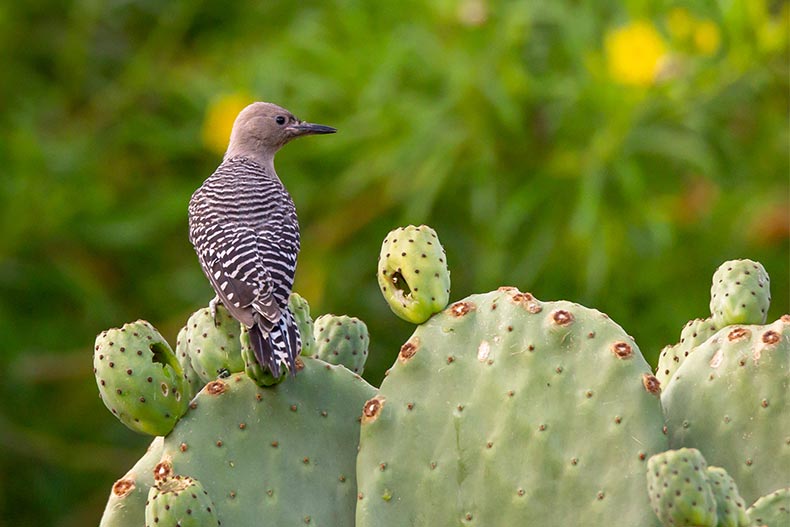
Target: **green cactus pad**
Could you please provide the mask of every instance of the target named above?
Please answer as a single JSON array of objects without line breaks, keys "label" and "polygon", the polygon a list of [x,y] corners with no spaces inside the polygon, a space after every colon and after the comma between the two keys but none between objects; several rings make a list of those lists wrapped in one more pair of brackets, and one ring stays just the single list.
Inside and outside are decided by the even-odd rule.
[{"label": "green cactus pad", "polygon": [[748,503],[777,488],[787,486],[790,481],[790,400],[787,393],[790,382],[790,316],[786,315],[771,325],[731,326],[725,327],[690,354],[676,372],[662,396],[671,448],[692,447],[700,449],[710,463],[723,467],[737,482],[742,495]]},{"label": "green cactus pad", "polygon": [[165,435],[170,431],[180,416],[186,411],[188,403],[188,388],[184,373],[175,355],[165,340],[150,323],[141,320],[124,325],[121,329],[114,328],[98,334],[95,342],[94,371],[101,398],[107,408],[126,426],[138,432],[153,435]]},{"label": "green cactus pad", "polygon": [[747,516],[746,509],[743,499],[740,495],[736,484],[732,477],[727,473],[725,469],[718,467],[708,467],[707,472],[708,483],[713,493],[717,506],[717,527],[750,527],[750,522]]},{"label": "green cactus pad", "polygon": [[359,487],[356,527],[419,526],[570,525],[603,526],[656,524],[642,483],[648,457],[667,448],[656,381],[633,339],[603,313],[568,302],[542,302],[511,287],[475,296],[453,304],[418,328],[402,349],[376,397],[365,403],[357,468]]},{"label": "green cactus pad", "polygon": [[113,486],[101,520],[99,527],[139,527],[145,523],[145,506],[149,491],[154,483],[153,470],[161,458],[163,446],[163,437],[156,437],[149,446],[145,454],[121,479],[117,480]]},{"label": "green cactus pad", "polygon": [[362,374],[368,353],[369,337],[366,324],[357,318],[327,314],[315,319],[314,334],[316,345],[316,353],[315,357],[332,364],[340,364],[357,374]]},{"label": "green cactus pad", "polygon": [[690,527],[717,527],[717,503],[707,477],[707,465],[705,459],[697,449],[685,449],[671,450],[653,456],[649,459],[647,467],[647,479],[648,493],[654,512],[665,526]]},{"label": "green cactus pad", "polygon": [[715,326],[711,318],[705,319],[697,319],[689,321],[682,330],[679,342],[674,345],[665,347],[659,355],[657,371],[655,375],[665,390],[668,383],[679,366],[692,351],[699,345],[703,343],[717,331]]},{"label": "green cactus pad", "polygon": [[307,357],[300,357],[302,368],[295,377],[269,388],[261,389],[245,374],[237,374],[210,382],[193,400],[189,411],[165,440],[163,458],[171,462],[174,473],[187,474],[201,482],[215,503],[218,517],[223,526],[268,525],[353,526],[356,495],[355,463],[359,436],[359,420],[364,402],[375,394],[375,389],[346,369]]},{"label": "green cactus pad", "polygon": [[302,347],[301,354],[307,356],[313,356],[315,352],[315,339],[313,335],[313,321],[310,315],[310,310],[308,302],[296,292],[290,294],[288,306],[293,314],[300,334]]},{"label": "green cactus pad", "polygon": [[220,526],[215,508],[208,494],[198,480],[186,476],[174,475],[159,480],[149,491],[145,509],[145,527],[203,527]]},{"label": "green cactus pad", "polygon": [[187,328],[185,325],[179,332],[177,336],[176,349],[175,351],[177,359],[184,373],[184,377],[186,382],[186,389],[185,394],[190,401],[200,390],[205,384],[192,366],[191,362],[191,358],[188,351],[187,334]]},{"label": "green cactus pad", "polygon": [[192,367],[198,375],[204,384],[217,378],[218,374],[224,370],[232,373],[244,371],[244,362],[241,356],[241,346],[239,340],[241,329],[240,324],[227,310],[223,305],[217,304],[216,320],[212,316],[209,307],[197,311],[188,319],[186,327],[186,347]]},{"label": "green cactus pad", "polygon": [[743,324],[765,324],[770,302],[770,281],[768,275],[761,263],[746,259],[728,261],[722,264],[713,275],[711,294],[710,308],[714,324],[720,329],[728,325]]},{"label": "green cactus pad", "polygon": [[389,233],[383,242],[378,263],[377,279],[383,295],[393,312],[402,319],[418,324],[425,322],[428,318],[444,309],[448,303],[450,287],[450,273],[447,266],[445,253],[434,230],[424,225],[417,227],[411,225],[404,228],[399,228]]},{"label": "green cactus pad", "polygon": [[747,511],[748,518],[752,523],[753,527],[787,527],[790,523],[790,488],[782,488],[758,499]]}]

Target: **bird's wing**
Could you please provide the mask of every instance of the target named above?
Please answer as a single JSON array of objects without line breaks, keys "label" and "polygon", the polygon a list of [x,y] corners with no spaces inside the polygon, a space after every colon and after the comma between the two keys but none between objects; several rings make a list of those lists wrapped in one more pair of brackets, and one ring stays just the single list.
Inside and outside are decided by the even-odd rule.
[{"label": "bird's wing", "polygon": [[206,227],[205,238],[212,240],[210,250],[201,257],[207,275],[215,291],[225,307],[239,320],[249,327],[254,323],[254,312],[258,312],[271,323],[276,323],[281,315],[279,306],[274,296],[274,282],[264,261],[265,248],[260,237],[253,229],[237,226],[231,227],[215,224]]}]

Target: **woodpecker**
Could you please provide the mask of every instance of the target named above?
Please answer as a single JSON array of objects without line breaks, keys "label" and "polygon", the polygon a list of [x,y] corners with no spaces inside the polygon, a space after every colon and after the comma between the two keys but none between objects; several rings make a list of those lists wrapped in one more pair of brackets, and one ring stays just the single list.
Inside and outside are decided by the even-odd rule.
[{"label": "woodpecker", "polygon": [[271,103],[255,102],[243,109],[234,122],[228,148],[220,165],[192,195],[189,205],[189,236],[203,270],[216,294],[210,303],[212,313],[216,318],[216,305],[220,301],[236,319],[247,327],[256,359],[263,368],[268,368],[275,377],[280,377],[283,366],[294,376],[295,360],[301,350],[301,338],[293,316],[288,307],[300,244],[300,232],[295,206],[291,197],[276,173],[273,162],[276,152],[292,139],[306,135],[335,133],[335,128],[301,121],[287,110]]}]

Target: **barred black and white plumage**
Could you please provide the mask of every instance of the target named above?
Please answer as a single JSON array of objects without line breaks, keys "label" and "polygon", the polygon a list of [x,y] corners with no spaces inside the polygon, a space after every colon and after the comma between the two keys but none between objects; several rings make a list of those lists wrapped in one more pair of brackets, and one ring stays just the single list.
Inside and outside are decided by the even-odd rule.
[{"label": "barred black and white plumage", "polygon": [[276,377],[280,376],[283,366],[295,374],[295,360],[301,349],[301,339],[294,318],[287,305],[293,282],[300,245],[299,225],[293,200],[274,171],[273,158],[277,150],[294,137],[310,134],[334,132],[332,128],[299,121],[286,110],[270,103],[253,103],[241,112],[235,122],[228,150],[222,163],[193,195],[189,205],[189,234],[202,268],[220,301],[234,317],[248,328],[256,360]]}]

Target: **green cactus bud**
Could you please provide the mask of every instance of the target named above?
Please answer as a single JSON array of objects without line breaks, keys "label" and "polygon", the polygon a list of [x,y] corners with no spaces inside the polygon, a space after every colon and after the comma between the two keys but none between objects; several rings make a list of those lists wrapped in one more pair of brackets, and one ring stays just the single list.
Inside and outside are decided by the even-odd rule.
[{"label": "green cactus bud", "polygon": [[189,403],[187,383],[182,369],[175,355],[168,344],[150,323],[141,320],[124,325],[121,329],[114,328],[103,332],[96,337],[94,357],[94,371],[101,398],[105,405],[121,422],[134,431],[154,435],[166,435],[185,412]]},{"label": "green cactus bud", "polygon": [[740,495],[737,486],[735,482],[725,469],[718,467],[708,467],[707,472],[708,483],[713,493],[717,506],[717,527],[750,527],[750,522],[747,516],[746,509],[743,499]]},{"label": "green cactus bud", "polygon": [[716,332],[716,328],[711,318],[705,319],[697,319],[689,321],[682,330],[679,342],[674,345],[665,347],[659,355],[658,366],[656,372],[656,377],[664,388],[666,388],[674,373],[689,354],[698,346],[703,343]]},{"label": "green cactus bud", "polygon": [[114,483],[100,523],[99,527],[139,527],[145,523],[145,506],[149,491],[154,483],[153,470],[160,460],[162,455],[164,438],[160,436],[155,438],[148,448],[144,456],[121,478]]},{"label": "green cactus bud", "polygon": [[765,324],[770,302],[770,279],[763,266],[758,262],[746,259],[728,261],[722,264],[714,274],[712,282],[710,308],[715,327],[722,328],[729,325],[742,324]]},{"label": "green cactus bud", "polygon": [[159,480],[155,486],[151,487],[145,509],[145,527],[202,527],[219,526],[215,506],[199,481],[186,476],[174,475]]},{"label": "green cactus bud", "polygon": [[445,253],[434,230],[424,225],[417,227],[411,225],[391,231],[383,242],[379,259],[377,277],[382,292],[392,311],[402,319],[418,324],[425,322],[432,315],[444,309],[448,302],[450,289],[450,273],[447,266]]},{"label": "green cactus bud", "polygon": [[633,339],[601,312],[568,302],[542,302],[511,287],[485,294],[474,295],[455,303],[417,328],[411,338],[403,345],[378,394],[364,405],[357,468],[360,495],[357,505],[356,527],[400,527],[404,525],[514,526],[538,524],[600,526],[624,525],[655,526],[644,486],[633,482],[643,481],[647,456],[667,449],[657,383]]},{"label": "green cactus bud", "polygon": [[790,437],[790,398],[787,393],[790,382],[790,316],[786,315],[770,325],[740,325],[724,327],[692,352],[678,369],[661,397],[665,413],[669,440],[671,448],[690,447],[701,449],[710,463],[724,468],[738,483],[740,493],[748,503],[776,489],[787,485],[790,472],[790,449],[787,442]]},{"label": "green cactus bud", "polygon": [[368,354],[369,338],[366,324],[362,321],[353,317],[326,314],[319,317],[315,320],[314,335],[317,349],[315,357],[333,364],[339,364],[358,374],[362,375]]},{"label": "green cactus bud", "polygon": [[224,371],[233,373],[243,371],[244,367],[239,339],[241,331],[240,324],[228,311],[223,305],[217,304],[216,319],[212,316],[209,307],[200,310],[191,315],[187,322],[186,345],[191,364],[204,384],[217,378],[218,374]]},{"label": "green cactus bud", "polygon": [[[268,368],[264,368],[260,365],[255,357],[253,348],[251,344],[248,329],[241,324],[240,346],[241,344],[241,356],[244,363],[244,372],[260,386],[262,387],[275,385],[285,380],[288,375],[288,371],[283,371],[281,377],[274,377]],[[299,360],[297,357],[297,369],[299,365]]]},{"label": "green cactus bud", "polygon": [[295,318],[296,324],[299,330],[302,345],[301,354],[307,356],[312,356],[315,352],[315,339],[313,335],[313,321],[310,315],[310,308],[308,302],[296,292],[292,292],[290,296],[288,305]]},{"label": "green cactus bud", "polygon": [[758,499],[747,511],[747,515],[749,519],[754,527],[787,527],[790,523],[790,488],[782,488]]},{"label": "green cactus bud", "polygon": [[176,349],[175,351],[177,359],[184,373],[184,377],[187,385],[185,394],[190,401],[194,396],[205,384],[192,366],[190,355],[188,351],[187,332],[187,328],[185,325],[179,332],[177,336]]},{"label": "green cactus bud", "polygon": [[703,456],[697,449],[672,450],[654,455],[648,460],[647,471],[648,494],[655,513],[665,526],[690,527],[717,527],[717,504],[707,478],[707,465]]}]

